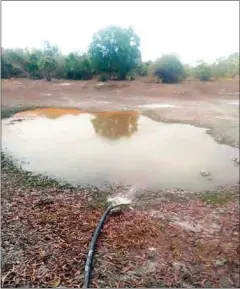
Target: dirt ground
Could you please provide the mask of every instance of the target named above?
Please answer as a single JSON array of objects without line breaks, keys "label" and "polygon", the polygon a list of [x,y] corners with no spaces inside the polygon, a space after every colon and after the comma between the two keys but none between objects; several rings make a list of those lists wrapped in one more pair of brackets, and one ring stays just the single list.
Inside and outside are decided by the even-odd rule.
[{"label": "dirt ground", "polygon": [[[200,194],[186,194],[183,190],[161,191],[157,194],[149,192],[143,197],[138,196],[136,202],[116,215],[109,218],[105,225],[97,247],[91,283],[91,287],[115,287],[119,288],[130,287],[222,287],[227,288],[240,286],[239,273],[239,183],[225,188],[220,188],[214,192],[207,192]],[[1,212],[2,244],[1,256],[2,266],[2,287],[81,287],[83,283],[84,266],[91,236],[106,206],[93,196],[101,196],[105,193],[95,189],[77,188],[65,188],[52,181],[47,183],[17,170],[10,162],[2,158],[1,199],[2,208]],[[219,142],[239,147],[239,80],[216,81],[207,83],[187,82],[175,85],[167,85],[152,83],[142,80],[120,82],[98,83],[94,81],[58,81],[48,82],[41,80],[12,79],[2,81],[2,109],[24,106],[34,106],[75,107],[90,111],[117,110],[129,109],[136,110],[158,121],[188,123],[209,128],[209,133]],[[144,106],[151,104],[172,105],[172,107],[151,108]]]}]

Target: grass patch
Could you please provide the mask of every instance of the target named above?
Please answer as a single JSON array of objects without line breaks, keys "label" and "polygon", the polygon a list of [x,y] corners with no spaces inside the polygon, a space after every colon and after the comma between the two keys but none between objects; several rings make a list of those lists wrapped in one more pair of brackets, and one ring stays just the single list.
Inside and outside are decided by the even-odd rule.
[{"label": "grass patch", "polygon": [[238,198],[239,198],[239,194],[236,194],[236,192],[228,191],[224,192],[207,192],[203,194],[200,198],[200,199],[208,204],[215,205],[223,205],[230,201],[231,200]]},{"label": "grass patch", "polygon": [[32,110],[40,107],[34,106],[18,106],[16,107],[6,107],[8,108],[1,107],[1,119],[7,118],[11,117],[18,112],[19,112],[27,110]]}]

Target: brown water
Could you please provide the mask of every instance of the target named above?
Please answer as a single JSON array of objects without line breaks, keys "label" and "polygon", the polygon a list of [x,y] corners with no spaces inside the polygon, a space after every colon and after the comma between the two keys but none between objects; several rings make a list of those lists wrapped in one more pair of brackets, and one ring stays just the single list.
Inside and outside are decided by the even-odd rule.
[{"label": "brown water", "polygon": [[[205,129],[183,124],[167,124],[154,121],[133,111],[88,113],[75,109],[40,109],[19,113],[11,118],[2,120],[3,151],[14,157],[16,161],[21,162],[24,169],[34,172],[54,176],[75,184],[100,186],[106,182],[124,185],[133,185],[141,189],[181,188],[195,191],[215,188],[219,185],[229,185],[237,182],[239,178],[238,166],[233,163],[231,158],[239,155],[238,149],[216,143],[207,133]],[[212,180],[202,176],[199,171],[204,170],[211,172]]]}]

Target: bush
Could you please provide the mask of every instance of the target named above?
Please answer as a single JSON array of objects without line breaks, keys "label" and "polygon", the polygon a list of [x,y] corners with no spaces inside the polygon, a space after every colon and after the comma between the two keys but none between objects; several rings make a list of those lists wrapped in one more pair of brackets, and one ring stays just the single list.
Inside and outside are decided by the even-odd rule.
[{"label": "bush", "polygon": [[71,53],[66,57],[65,64],[65,68],[64,68],[66,76],[67,79],[78,80],[88,80],[92,78],[92,74],[90,61],[87,55],[81,55],[77,53]]},{"label": "bush", "polygon": [[2,49],[1,54],[1,76],[2,78],[21,77],[28,77],[27,67],[28,61],[28,51],[27,51],[20,49]]},{"label": "bush", "polygon": [[150,73],[153,75],[158,77],[164,83],[176,83],[180,81],[184,78],[184,67],[183,65],[178,58],[174,55],[165,55],[161,57],[162,58],[156,60],[150,68]]},{"label": "bush", "polygon": [[108,77],[104,74],[103,74],[99,76],[98,79],[99,81],[103,82],[107,82],[108,81]]},{"label": "bush", "polygon": [[209,81],[211,77],[211,66],[210,66],[207,64],[203,62],[199,64],[195,67],[194,71],[195,77],[201,81]]},{"label": "bush", "polygon": [[148,74],[149,68],[152,63],[151,61],[147,61],[149,62],[145,62],[139,63],[135,70],[136,74],[140,76],[147,76]]}]

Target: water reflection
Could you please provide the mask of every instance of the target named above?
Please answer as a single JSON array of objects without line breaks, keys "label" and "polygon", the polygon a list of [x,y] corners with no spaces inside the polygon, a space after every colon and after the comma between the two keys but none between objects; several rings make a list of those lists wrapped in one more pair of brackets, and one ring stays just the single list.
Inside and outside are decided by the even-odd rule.
[{"label": "water reflection", "polygon": [[125,112],[107,112],[99,113],[95,114],[95,118],[91,120],[92,123],[94,127],[96,134],[97,134],[105,138],[111,139],[114,140],[118,139],[122,137],[130,137],[133,133],[137,132],[138,126],[138,113],[133,111],[127,111]]}]

